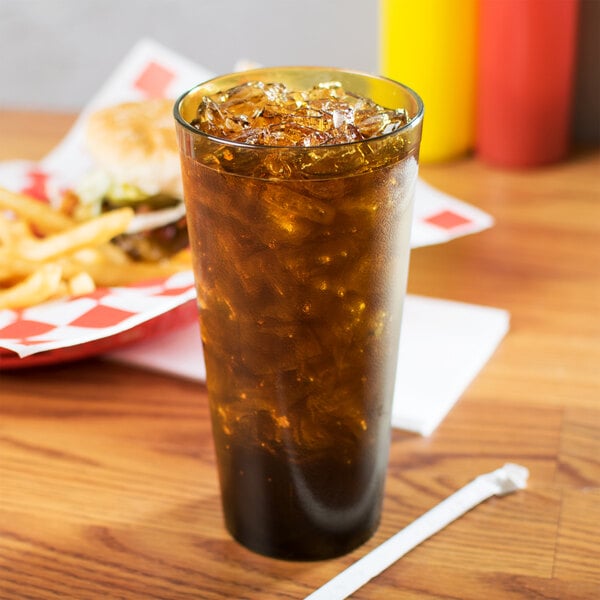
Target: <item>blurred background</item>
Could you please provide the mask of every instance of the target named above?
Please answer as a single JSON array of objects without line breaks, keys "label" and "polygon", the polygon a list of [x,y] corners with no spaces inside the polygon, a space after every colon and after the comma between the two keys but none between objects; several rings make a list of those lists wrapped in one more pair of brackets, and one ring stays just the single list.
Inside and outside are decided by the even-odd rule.
[{"label": "blurred background", "polygon": [[[238,59],[248,59],[265,65],[286,64],[319,64],[379,72],[379,0],[34,0],[0,0],[0,109],[40,109],[56,111],[76,111],[83,107],[121,59],[139,38],[150,37],[216,73],[230,71]],[[581,0],[578,32],[573,131],[576,142],[600,143],[600,0]]]}]

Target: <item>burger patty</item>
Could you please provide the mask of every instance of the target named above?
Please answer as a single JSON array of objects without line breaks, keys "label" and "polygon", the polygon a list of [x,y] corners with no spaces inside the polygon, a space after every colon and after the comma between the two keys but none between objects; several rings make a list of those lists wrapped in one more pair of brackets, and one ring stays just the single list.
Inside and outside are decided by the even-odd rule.
[{"label": "burger patty", "polygon": [[[176,221],[150,230],[134,233],[124,233],[114,238],[112,242],[119,247],[133,259],[139,261],[157,261],[168,258],[189,246],[186,218],[182,217]],[[166,195],[161,194],[139,201],[132,201],[116,202],[105,198],[102,203],[102,211],[106,212],[117,207],[130,206],[138,214],[147,213],[175,206],[182,201]]]}]

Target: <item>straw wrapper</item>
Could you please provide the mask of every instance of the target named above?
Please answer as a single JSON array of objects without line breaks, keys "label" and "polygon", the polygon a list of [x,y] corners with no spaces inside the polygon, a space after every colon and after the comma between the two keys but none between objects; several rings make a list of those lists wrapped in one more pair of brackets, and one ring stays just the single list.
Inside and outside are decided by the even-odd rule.
[{"label": "straw wrapper", "polygon": [[478,477],[429,511],[308,596],[304,600],[343,600],[364,585],[422,542],[485,500],[495,495],[500,496],[525,488],[529,474],[528,469],[519,465],[508,463],[501,468]]}]

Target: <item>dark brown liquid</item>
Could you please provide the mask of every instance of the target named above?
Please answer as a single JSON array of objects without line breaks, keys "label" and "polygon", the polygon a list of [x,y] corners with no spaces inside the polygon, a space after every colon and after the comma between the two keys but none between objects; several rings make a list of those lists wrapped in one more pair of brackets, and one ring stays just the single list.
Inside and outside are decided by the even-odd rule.
[{"label": "dark brown liquid", "polygon": [[[416,177],[416,164],[412,156],[357,175],[327,179],[273,181],[251,178],[255,165],[249,160],[248,173],[232,174],[213,168],[210,157],[196,155],[183,161],[188,219],[198,285],[198,295],[213,426],[226,524],[232,535],[244,545],[265,555],[298,560],[322,559],[346,553],[365,541],[377,529],[388,453],[390,419],[403,295],[406,282],[411,189]],[[241,154],[236,164],[245,164]]]},{"label": "dark brown liquid", "polygon": [[[225,444],[225,451],[221,451],[222,494],[227,526],[233,537],[256,552],[281,558],[305,560],[326,558],[343,554],[357,547],[369,538],[378,525],[384,464],[370,473],[362,472],[375,457],[364,458],[350,463],[330,452],[319,457],[291,460],[283,447],[279,453],[246,444]],[[380,459],[385,463],[386,455]]]}]

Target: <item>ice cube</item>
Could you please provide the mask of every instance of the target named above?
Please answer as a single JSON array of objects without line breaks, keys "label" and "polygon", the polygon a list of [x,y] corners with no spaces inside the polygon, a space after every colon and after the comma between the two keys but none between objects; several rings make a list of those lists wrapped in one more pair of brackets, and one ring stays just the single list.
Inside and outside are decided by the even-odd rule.
[{"label": "ice cube", "polygon": [[295,191],[290,187],[279,183],[268,186],[263,194],[262,199],[270,208],[277,208],[294,218],[302,218],[320,224],[330,224],[334,220],[336,212],[334,208],[327,203],[315,198],[310,198]]},{"label": "ice cube", "polygon": [[322,82],[307,90],[290,90],[281,83],[270,83],[251,81],[203,99],[198,109],[198,118],[191,124],[212,135],[253,145],[276,146],[319,146],[345,143],[381,136],[396,130],[407,123],[407,113],[402,109],[393,110],[380,106],[368,98],[346,91],[338,81]]}]

